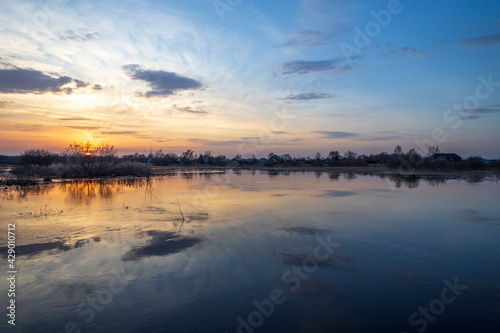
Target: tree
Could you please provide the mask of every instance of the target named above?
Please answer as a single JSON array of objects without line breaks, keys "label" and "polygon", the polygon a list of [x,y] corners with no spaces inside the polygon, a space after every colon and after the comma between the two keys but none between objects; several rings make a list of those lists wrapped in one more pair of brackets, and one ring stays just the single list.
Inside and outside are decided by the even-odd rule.
[{"label": "tree", "polygon": [[194,152],[193,150],[189,149],[188,150],[182,153],[181,155],[181,159],[185,161],[188,161],[193,158]]},{"label": "tree", "polygon": [[330,151],[329,156],[328,154],[328,158],[331,160],[335,160],[336,161],[340,160],[340,153],[337,151]]},{"label": "tree", "polygon": [[438,146],[429,146],[428,149],[428,156],[431,156],[435,154],[440,153],[440,150]]},{"label": "tree", "polygon": [[402,154],[402,149],[400,145],[397,145],[395,149],[394,150],[394,154]]},{"label": "tree", "polygon": [[321,154],[322,153],[318,152],[315,154],[315,159],[318,160],[322,159],[321,158]]},{"label": "tree", "polygon": [[358,154],[352,151],[348,150],[349,151],[345,152],[344,157],[346,160],[355,160],[357,158]]},{"label": "tree", "polygon": [[81,169],[88,176],[100,176],[107,175],[110,167],[116,158],[117,151],[113,145],[103,144],[96,146],[89,141],[82,143],[72,143],[65,151],[66,156],[68,156],[71,162]]},{"label": "tree", "polygon": [[413,148],[409,150],[408,155],[407,153],[408,160],[412,166],[416,167],[420,167],[423,163],[423,160],[421,155],[417,152],[415,148]]},{"label": "tree", "polygon": [[268,155],[268,159],[270,159],[275,155],[274,152],[270,152]]},{"label": "tree", "polygon": [[50,165],[54,163],[56,159],[56,155],[47,150],[43,149],[30,149],[23,152],[20,157],[20,161],[22,165],[31,165],[46,166]]}]

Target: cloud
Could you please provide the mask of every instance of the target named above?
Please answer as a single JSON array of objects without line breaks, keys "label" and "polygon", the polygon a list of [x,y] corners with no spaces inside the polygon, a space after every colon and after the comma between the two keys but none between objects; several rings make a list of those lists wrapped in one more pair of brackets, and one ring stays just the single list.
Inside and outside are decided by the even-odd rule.
[{"label": "cloud", "polygon": [[500,46],[500,33],[497,33],[499,34],[483,36],[471,38],[456,41],[456,43],[465,45],[466,46],[471,49],[489,47]]},{"label": "cloud", "polygon": [[109,135],[130,135],[135,134],[138,132],[134,131],[103,131],[102,134]]},{"label": "cloud", "polygon": [[465,120],[473,120],[481,118],[483,115],[496,113],[500,113],[500,104],[493,104],[495,105],[490,105],[476,108],[472,109],[468,109],[456,110],[453,112],[460,113],[460,116],[455,117],[458,119]]},{"label": "cloud", "polygon": [[341,61],[338,59],[330,59],[332,60],[308,61],[299,61],[301,60],[280,64],[284,71],[282,74],[305,74],[313,72],[323,72],[327,71],[340,70],[336,65]]},{"label": "cloud", "polygon": [[395,136],[388,136],[373,138],[369,140],[371,141],[388,141],[392,140],[401,139],[402,137],[398,135],[393,135]]},{"label": "cloud", "polygon": [[39,124],[35,124],[31,125],[18,123],[12,126],[14,130],[21,131],[38,131],[42,129],[43,127],[43,126]]},{"label": "cloud", "polygon": [[[313,48],[322,47],[331,44],[335,43],[333,34],[326,35],[318,31],[308,30],[297,30],[299,31],[294,31],[289,34],[285,43],[278,45],[281,47],[306,48]],[[338,28],[337,32],[338,31],[346,32],[346,28]]]},{"label": "cloud", "polygon": [[358,134],[349,132],[335,131],[316,131],[312,132],[315,133],[322,134],[322,138],[326,138],[335,139],[341,138],[354,137],[358,136]]},{"label": "cloud", "polygon": [[102,86],[98,84],[95,84],[92,89],[95,90],[103,90]]},{"label": "cloud", "polygon": [[68,94],[71,94],[75,88],[67,85],[72,84],[76,85],[76,89],[86,87],[88,83],[66,76],[53,77],[36,70],[17,68],[11,68],[9,69],[0,69],[0,93],[19,93],[24,94],[35,93],[39,94],[44,93],[55,93],[64,92]]},{"label": "cloud", "polygon": [[333,95],[325,93],[302,93],[297,95],[293,94],[292,94],[285,98],[278,98],[280,99],[288,101],[302,101],[307,100],[322,99],[326,99],[335,97],[335,95]]},{"label": "cloud", "polygon": [[424,54],[424,52],[423,50],[412,47],[403,46],[405,47],[401,47],[399,51],[406,53],[410,56],[420,56]]},{"label": "cloud", "polygon": [[82,130],[91,130],[89,131],[95,130],[99,130],[103,127],[95,126],[65,126],[65,127],[73,129]]},{"label": "cloud", "polygon": [[248,141],[236,140],[221,141],[213,140],[198,138],[190,138],[189,140],[190,142],[204,145],[209,146],[234,146],[236,145],[248,143]]},{"label": "cloud", "polygon": [[175,73],[161,70],[146,70],[135,64],[122,66],[123,69],[132,80],[138,80],[146,82],[151,89],[150,91],[146,92],[145,97],[160,96],[167,96],[175,94],[176,91],[183,90],[190,90],[202,88],[202,83],[193,79],[181,76]]},{"label": "cloud", "polygon": [[401,58],[409,56],[410,57],[425,56],[430,55],[435,53],[425,51],[414,47],[406,46],[398,47],[391,44],[387,42],[382,46],[376,43],[370,44],[370,47],[378,51],[378,57],[382,58],[395,57]]},{"label": "cloud", "polygon": [[174,108],[180,111],[185,113],[198,114],[208,114],[208,112],[200,110],[194,110],[190,107],[178,107],[175,105],[173,105]]},{"label": "cloud", "polygon": [[9,106],[13,104],[13,102],[11,101],[0,101],[0,109],[5,109],[9,107]]},{"label": "cloud", "polygon": [[67,30],[63,33],[57,33],[58,38],[66,41],[69,40],[83,42],[97,39],[99,38],[99,34],[97,32],[91,33],[84,29],[79,29],[78,31],[68,30]]},{"label": "cloud", "polygon": [[66,121],[80,121],[87,120],[91,120],[93,119],[82,117],[65,117],[63,118],[58,118],[59,120]]}]

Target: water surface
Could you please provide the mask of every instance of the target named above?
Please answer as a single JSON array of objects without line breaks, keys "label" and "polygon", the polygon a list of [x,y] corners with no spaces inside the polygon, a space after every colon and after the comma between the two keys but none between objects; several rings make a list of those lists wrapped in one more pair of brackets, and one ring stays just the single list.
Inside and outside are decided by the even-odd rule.
[{"label": "water surface", "polygon": [[[7,223],[16,224],[17,307],[15,331],[24,332],[288,332],[444,332],[489,331],[500,326],[500,209],[498,205],[500,185],[494,182],[471,183],[453,180],[391,179],[351,174],[231,171],[227,173],[181,173],[148,181],[144,179],[115,179],[76,181],[1,192],[0,204],[2,254],[6,254]],[[3,306],[8,306],[6,278],[2,278],[0,284]],[[2,331],[12,330],[5,316],[0,324]],[[1,264],[2,276],[6,276],[7,263],[4,255]]]}]

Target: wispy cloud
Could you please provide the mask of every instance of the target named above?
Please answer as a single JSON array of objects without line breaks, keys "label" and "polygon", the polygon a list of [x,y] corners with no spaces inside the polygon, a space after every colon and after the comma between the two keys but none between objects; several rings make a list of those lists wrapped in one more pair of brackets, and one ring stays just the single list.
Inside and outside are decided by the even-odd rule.
[{"label": "wispy cloud", "polygon": [[44,93],[58,93],[63,92],[67,94],[72,94],[74,89],[82,88],[88,86],[88,83],[66,76],[62,76],[54,77],[37,70],[29,69],[16,68],[0,69],[0,93],[17,93],[24,94],[35,93],[39,94]]},{"label": "wispy cloud", "polygon": [[323,138],[336,139],[340,138],[355,137],[359,135],[356,133],[347,132],[337,131],[314,131],[313,133],[321,134]]},{"label": "wispy cloud", "polygon": [[91,130],[89,131],[95,130],[99,130],[104,127],[96,126],[79,126],[73,125],[75,126],[68,126],[70,125],[66,126],[65,127],[73,129],[82,130]]},{"label": "wispy cloud", "polygon": [[91,88],[94,90],[103,90],[102,86],[98,84],[96,84]]},{"label": "wispy cloud", "polygon": [[335,97],[335,95],[333,95],[326,93],[301,93],[296,95],[292,94],[284,98],[280,98],[278,99],[289,101],[302,101],[318,99],[326,99]]},{"label": "wispy cloud", "polygon": [[335,71],[337,73],[343,73],[352,69],[350,65],[344,64],[342,65],[344,59],[331,59],[329,60],[307,61],[300,60],[284,63],[279,66],[283,69],[282,75],[291,74],[305,74],[317,72]]},{"label": "wispy cloud", "polygon": [[9,106],[13,104],[13,102],[9,101],[0,101],[0,109],[5,109],[9,107]]},{"label": "wispy cloud", "polygon": [[[299,30],[291,32],[287,37],[287,41],[285,43],[279,44],[280,47],[303,48],[316,48],[321,47],[335,43],[335,34],[325,34],[319,31],[311,30]],[[344,28],[338,30],[344,32],[347,30]]]},{"label": "wispy cloud", "polygon": [[145,97],[160,96],[167,96],[175,94],[176,91],[183,90],[190,90],[202,88],[202,83],[193,79],[181,76],[175,73],[161,70],[149,70],[141,68],[138,64],[130,64],[122,67],[130,78],[134,80],[146,81],[151,90],[145,93]]},{"label": "wispy cloud", "polygon": [[391,136],[386,136],[374,138],[370,139],[370,141],[388,141],[392,140],[401,139],[402,137],[398,135],[395,135]]},{"label": "wispy cloud", "polygon": [[135,134],[138,132],[136,131],[103,131],[102,134],[107,135],[130,135]]},{"label": "wispy cloud", "polygon": [[13,129],[19,131],[30,131],[28,132],[40,131],[43,127],[43,125],[37,124],[23,124],[19,123],[12,126]]},{"label": "wispy cloud", "polygon": [[99,35],[97,32],[89,32],[88,30],[84,29],[80,29],[76,31],[71,30],[67,30],[62,33],[57,33],[57,36],[62,40],[70,40],[82,42],[98,39]]},{"label": "wispy cloud", "polygon": [[91,118],[81,117],[65,117],[61,118],[57,118],[60,120],[65,121],[79,121],[92,120]]},{"label": "wispy cloud", "polygon": [[384,45],[380,45],[376,43],[371,43],[370,47],[378,51],[378,57],[385,58],[392,57],[396,57],[400,58],[405,57],[414,57],[425,56],[435,54],[431,52],[427,52],[421,49],[409,46],[405,46],[399,47],[395,46],[390,43],[385,43]]},{"label": "wispy cloud", "polygon": [[473,49],[476,48],[480,48],[491,47],[500,46],[500,33],[497,34],[482,36],[471,38],[456,41],[456,43],[465,45],[469,48]]},{"label": "wispy cloud", "polygon": [[232,147],[236,145],[243,144],[247,143],[247,141],[239,140],[229,140],[227,141],[213,140],[198,138],[190,138],[189,140],[190,142],[204,145],[209,146],[227,146]]},{"label": "wispy cloud", "polygon": [[489,114],[500,113],[500,104],[493,104],[495,105],[490,105],[476,108],[472,109],[466,109],[456,110],[454,111],[461,114],[455,118],[459,119],[464,120],[473,120],[481,118],[484,115]]},{"label": "wispy cloud", "polygon": [[178,107],[177,105],[173,105],[173,106],[175,109],[184,113],[197,114],[201,115],[208,114],[208,112],[201,110],[194,110],[190,107],[186,106],[187,107]]}]

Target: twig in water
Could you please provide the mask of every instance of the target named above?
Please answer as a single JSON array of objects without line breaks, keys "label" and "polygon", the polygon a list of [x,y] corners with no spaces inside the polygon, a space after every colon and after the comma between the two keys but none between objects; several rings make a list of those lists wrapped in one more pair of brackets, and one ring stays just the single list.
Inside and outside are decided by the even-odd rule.
[{"label": "twig in water", "polygon": [[180,206],[178,199],[177,200],[178,205],[180,212],[181,215],[182,217],[183,222],[185,219]]},{"label": "twig in water", "polygon": [[185,221],[185,219],[180,206],[178,199],[176,199],[177,201],[181,216],[182,216],[182,222],[178,231],[178,235],[180,233],[183,225]]}]

